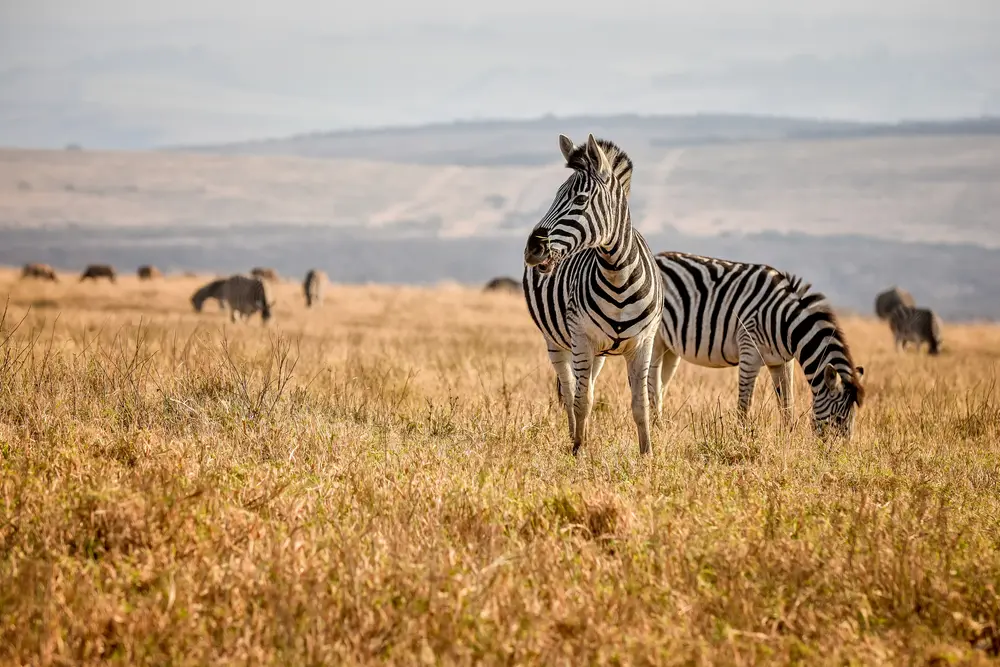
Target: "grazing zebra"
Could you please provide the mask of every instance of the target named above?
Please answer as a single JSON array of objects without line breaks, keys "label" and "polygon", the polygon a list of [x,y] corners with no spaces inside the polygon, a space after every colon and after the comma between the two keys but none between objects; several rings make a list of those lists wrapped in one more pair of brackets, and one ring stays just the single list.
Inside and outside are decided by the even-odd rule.
[{"label": "grazing zebra", "polygon": [[889,324],[895,340],[896,350],[905,349],[907,343],[911,342],[915,343],[918,350],[922,343],[927,342],[929,354],[935,355],[939,354],[942,341],[941,334],[941,322],[939,317],[931,310],[924,308],[918,308],[900,304],[896,307],[889,316]]},{"label": "grazing zebra", "polygon": [[91,264],[86,267],[85,271],[81,274],[80,282],[89,279],[96,280],[103,277],[109,279],[111,283],[116,283],[116,274],[115,270],[111,265],[101,264]]},{"label": "grazing zebra", "polygon": [[324,289],[327,278],[325,272],[315,269],[310,269],[306,275],[303,284],[303,289],[307,308],[312,306],[314,302],[318,305],[322,303]]},{"label": "grazing zebra", "polygon": [[225,308],[225,303],[222,289],[227,279],[218,279],[212,281],[195,291],[191,298],[191,302],[196,312],[201,312],[204,302],[211,297],[217,299],[220,309]]},{"label": "grazing zebra", "polygon": [[653,257],[644,239],[632,226],[628,202],[633,164],[627,154],[611,141],[595,139],[592,133],[584,145],[576,146],[568,137],[560,134],[559,145],[567,167],[574,171],[557,191],[552,206],[530,234],[524,252],[523,290],[532,319],[544,337],[566,411],[575,456],[587,441],[589,418],[594,396],[594,385],[606,355],[623,355],[627,360],[632,412],[638,431],[640,454],[651,451],[648,378],[652,348],[662,308],[662,289]]},{"label": "grazing zebra", "polygon": [[236,322],[238,312],[241,320],[248,320],[255,312],[261,312],[262,323],[266,323],[271,317],[271,308],[275,305],[274,301],[268,301],[267,290],[264,283],[261,279],[237,274],[230,277],[224,281],[221,289],[222,299],[229,307],[231,321]]},{"label": "grazing zebra", "polygon": [[766,265],[742,263],[677,252],[666,252],[655,255],[663,281],[664,300],[661,324],[653,352],[651,375],[655,415],[662,411],[662,399],[681,359],[706,368],[739,367],[739,415],[745,416],[750,407],[753,391],[762,366],[769,369],[785,422],[790,424],[793,408],[793,373],[795,359],[800,363],[813,393],[813,426],[820,433],[830,430],[850,438],[857,408],[864,401],[863,366],[855,367],[846,339],[823,293],[810,292],[811,285]]},{"label": "grazing zebra", "polygon": [[23,266],[21,278],[33,278],[55,282],[59,282],[56,273],[52,267],[46,264],[30,263]]},{"label": "grazing zebra", "polygon": [[876,296],[874,308],[876,314],[879,319],[888,320],[890,316],[897,306],[902,305],[914,307],[915,303],[911,294],[907,290],[894,286],[880,293]]},{"label": "grazing zebra", "polygon": [[162,273],[155,266],[149,265],[142,265],[137,270],[137,275],[140,280],[150,280],[162,277]]}]

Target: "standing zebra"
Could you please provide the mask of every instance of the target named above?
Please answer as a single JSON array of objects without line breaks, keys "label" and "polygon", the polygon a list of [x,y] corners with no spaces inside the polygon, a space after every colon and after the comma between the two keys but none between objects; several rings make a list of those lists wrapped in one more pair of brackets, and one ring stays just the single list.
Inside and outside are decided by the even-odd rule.
[{"label": "standing zebra", "polygon": [[264,283],[261,279],[237,274],[226,279],[221,289],[222,300],[229,306],[231,322],[236,322],[238,312],[241,320],[248,320],[250,316],[259,311],[261,313],[262,323],[266,323],[271,318],[271,308],[275,305],[274,301],[269,302],[266,288]]},{"label": "standing zebra", "polygon": [[915,343],[918,350],[921,344],[925,342],[928,344],[928,353],[932,355],[939,355],[942,339],[940,318],[931,310],[924,308],[919,308],[900,304],[890,313],[889,320],[890,328],[893,334],[897,351],[905,348],[907,343],[911,342]]},{"label": "standing zebra", "polygon": [[846,339],[823,293],[810,292],[811,285],[766,265],[742,263],[677,252],[666,252],[655,255],[664,284],[662,323],[654,348],[651,372],[654,413],[660,415],[663,397],[681,359],[706,368],[739,367],[739,413],[742,418],[749,409],[756,380],[763,365],[769,369],[786,424],[793,412],[793,362],[798,359],[813,392],[813,423],[816,430],[824,433],[829,425],[840,435],[851,437],[856,409],[864,401],[863,367],[854,365]]},{"label": "standing zebra", "polygon": [[653,256],[641,235],[632,226],[628,201],[633,164],[625,152],[613,143],[590,135],[585,145],[577,146],[565,135],[559,136],[559,145],[567,167],[574,170],[557,192],[551,207],[529,236],[524,253],[525,269],[522,282],[529,312],[544,337],[567,414],[574,455],[586,444],[595,383],[607,354],[626,357],[632,398],[631,409],[638,431],[640,454],[650,452],[649,403],[649,374],[651,353],[662,306],[662,289]]},{"label": "standing zebra", "polygon": [[317,305],[322,303],[323,294],[325,283],[327,279],[325,272],[315,269],[310,269],[306,275],[303,284],[303,289],[307,307],[311,307],[315,301]]}]

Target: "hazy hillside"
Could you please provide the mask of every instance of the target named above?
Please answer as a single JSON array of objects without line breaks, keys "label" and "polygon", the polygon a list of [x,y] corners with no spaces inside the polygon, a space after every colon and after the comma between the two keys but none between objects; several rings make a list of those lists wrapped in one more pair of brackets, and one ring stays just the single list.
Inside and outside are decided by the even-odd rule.
[{"label": "hazy hillside", "polygon": [[[567,129],[562,121],[456,126],[332,136],[332,145],[366,151],[369,159],[165,152],[0,151],[0,262],[46,261],[72,271],[91,261],[111,261],[125,269],[151,260],[165,268],[228,272],[266,263],[296,277],[308,266],[322,266],[338,281],[423,283],[450,280],[477,283],[499,274],[519,274],[524,236],[549,205],[556,186],[567,176],[555,145],[558,131],[569,131],[580,141],[588,129],[617,138],[636,159],[632,204],[634,220],[656,250],[678,249],[769,263],[802,274],[843,306],[868,311],[873,293],[890,283],[904,284],[948,317],[1000,317],[1000,225],[1000,136],[992,136],[990,123],[964,124],[965,134],[943,135],[941,126],[896,128],[897,136],[835,138],[834,134],[887,134],[886,128],[740,118],[659,119],[640,137],[645,119],[595,119]],[[490,145],[498,165],[436,164],[465,145],[489,156]],[[372,159],[382,148],[397,147],[399,162]],[[830,139],[781,139],[782,135],[819,132]],[[525,164],[505,164],[519,150]]]},{"label": "hazy hillside", "polygon": [[[548,139],[549,164],[532,166],[475,167],[279,157],[73,151],[0,151],[0,224],[7,228],[70,224],[106,228],[160,225],[186,229],[249,223],[291,223],[356,228],[372,233],[451,237],[522,234],[543,214],[564,174],[553,132]],[[958,136],[732,143],[669,149],[621,142],[637,155],[632,204],[635,224],[645,232],[671,227],[692,235],[778,231],[811,234],[855,234],[895,240],[972,243],[1000,248],[1000,231],[994,215],[1000,208],[1000,137]]]},{"label": "hazy hillside", "polygon": [[368,159],[423,164],[458,164],[470,166],[536,165],[553,163],[552,139],[561,132],[579,138],[590,132],[609,138],[626,147],[635,159],[654,158],[662,155],[664,149],[768,140],[952,136],[1000,136],[1000,118],[990,117],[952,121],[926,122],[870,123],[731,114],[650,115],[621,114],[609,116],[546,117],[532,120],[502,121],[475,121],[338,132],[324,132],[246,142],[185,147],[174,150],[217,154],[272,155],[295,155],[308,157]]}]

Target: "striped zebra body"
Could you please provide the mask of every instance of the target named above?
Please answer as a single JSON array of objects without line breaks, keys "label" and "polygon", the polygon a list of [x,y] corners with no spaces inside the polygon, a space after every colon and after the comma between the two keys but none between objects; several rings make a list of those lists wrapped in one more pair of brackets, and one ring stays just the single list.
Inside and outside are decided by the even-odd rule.
[{"label": "striped zebra body", "polygon": [[222,299],[230,309],[230,318],[232,322],[236,322],[238,313],[241,320],[246,320],[258,311],[261,313],[262,323],[266,323],[271,318],[271,312],[274,302],[269,302],[266,288],[262,279],[240,275],[234,275],[226,279],[221,289]]},{"label": "striped zebra body", "polygon": [[750,264],[675,252],[664,252],[655,256],[665,288],[661,323],[653,353],[654,411],[659,413],[665,393],[681,359],[700,366],[715,368],[739,366],[739,413],[743,417],[750,408],[752,395],[761,368],[768,367],[785,420],[792,418],[794,361],[799,361],[813,394],[813,425],[819,432],[831,427],[838,433],[850,437],[857,406],[864,400],[863,367],[855,367],[846,339],[825,297],[800,279],[763,264]]},{"label": "striped zebra body", "polygon": [[326,274],[322,271],[314,269],[310,269],[307,273],[303,283],[303,289],[307,307],[311,307],[314,303],[318,305],[322,303],[325,282],[327,278]]},{"label": "striped zebra body", "polygon": [[894,339],[897,350],[904,349],[908,343],[915,343],[918,349],[922,343],[927,343],[929,355],[939,355],[942,340],[941,335],[941,322],[939,317],[930,309],[914,307],[900,304],[889,314],[889,323]]},{"label": "striped zebra body", "polygon": [[201,312],[205,301],[211,298],[215,298],[219,303],[219,307],[223,308],[225,304],[222,291],[227,279],[216,279],[198,289],[191,297],[191,302],[196,312]]},{"label": "striped zebra body", "polygon": [[589,136],[587,143],[576,147],[568,137],[560,136],[560,149],[572,174],[559,189],[547,214],[534,228],[526,244],[522,285],[531,317],[543,335],[567,414],[574,456],[586,442],[594,385],[606,355],[626,357],[632,396],[632,413],[637,426],[641,454],[650,451],[648,369],[662,304],[661,284],[653,257],[642,236],[631,226],[628,198],[633,166],[630,158],[613,143]]}]

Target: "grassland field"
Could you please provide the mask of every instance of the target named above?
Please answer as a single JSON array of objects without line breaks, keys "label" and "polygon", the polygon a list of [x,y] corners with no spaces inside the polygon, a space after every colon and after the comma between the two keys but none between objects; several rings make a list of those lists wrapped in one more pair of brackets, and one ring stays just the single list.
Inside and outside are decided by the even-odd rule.
[{"label": "grassland field", "polygon": [[485,294],[472,287],[331,286],[321,307],[306,310],[297,281],[275,285],[275,318],[233,325],[212,301],[198,315],[187,299],[209,276],[83,284],[67,273],[58,284],[19,280],[18,270],[2,269],[0,278],[0,496],[0,663],[14,665],[620,664],[625,665],[996,665],[1000,651],[1000,327],[946,323],[942,356],[896,352],[885,324],[855,316],[842,320],[858,364],[865,365],[868,391],[853,441],[822,443],[810,433],[808,388],[797,370],[795,429],[782,431],[768,375],[762,374],[747,427],[735,422],[736,371],[681,366],[670,389],[650,457],[639,457],[622,360],[610,360],[599,381],[589,448],[574,460],[542,340],[518,295]]}]

